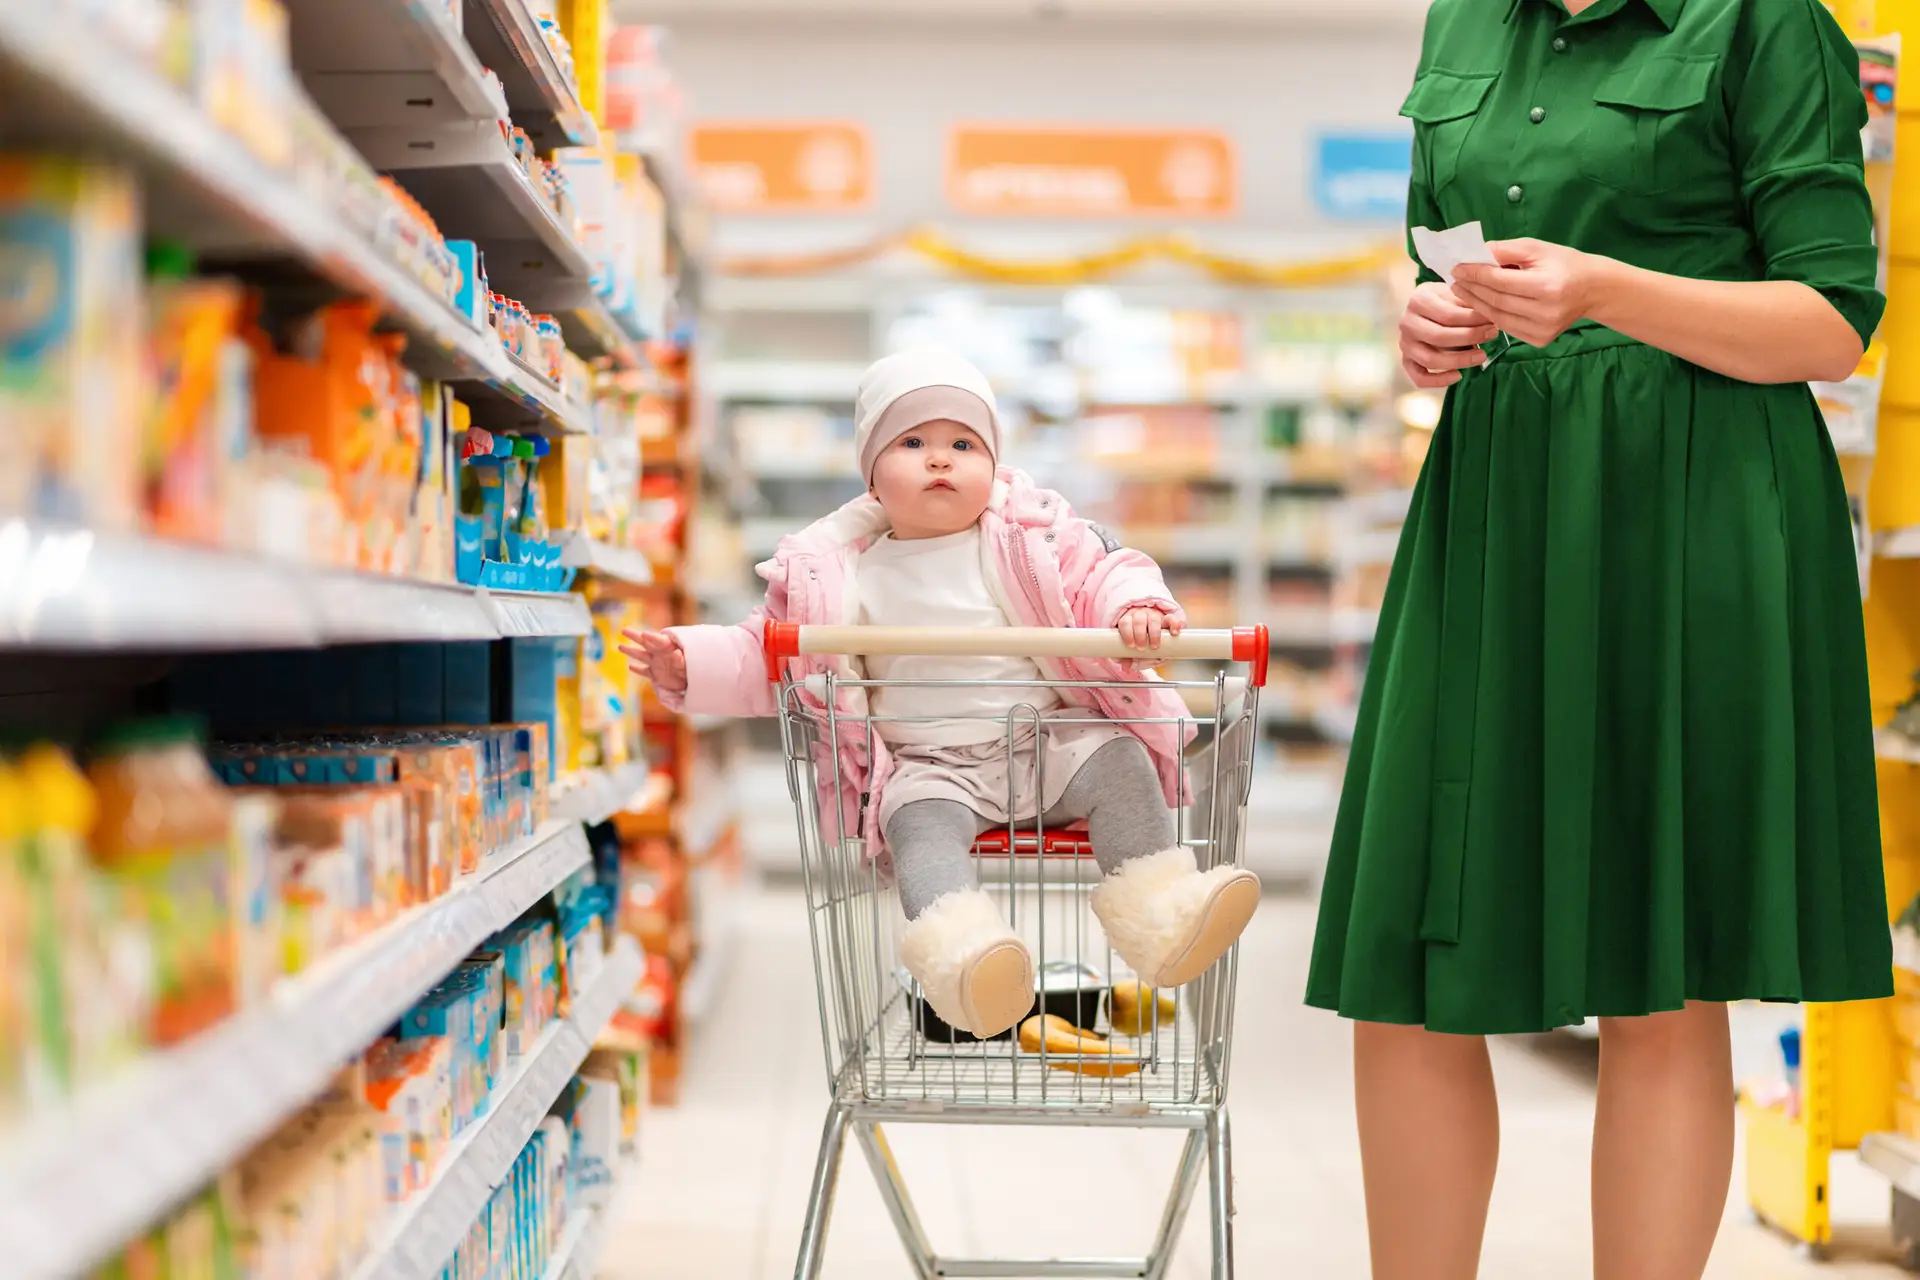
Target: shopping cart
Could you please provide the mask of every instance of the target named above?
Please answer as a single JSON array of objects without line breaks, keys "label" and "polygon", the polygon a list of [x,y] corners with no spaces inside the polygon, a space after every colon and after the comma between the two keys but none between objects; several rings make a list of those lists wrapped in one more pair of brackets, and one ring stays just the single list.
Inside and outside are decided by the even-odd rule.
[{"label": "shopping cart", "polygon": [[[1006,628],[967,630],[769,625],[765,637],[770,679],[776,679],[790,791],[796,805],[831,1100],[795,1273],[798,1280],[820,1277],[835,1190],[849,1132],[864,1151],[917,1277],[1126,1277],[1161,1280],[1204,1169],[1208,1169],[1214,1280],[1234,1275],[1228,1085],[1238,948],[1189,986],[1143,999],[1103,937],[1088,900],[1100,877],[1084,829],[1049,830],[1036,818],[983,836],[974,849],[983,880],[1031,949],[1039,978],[1036,1008],[1099,1035],[1121,1020],[1128,1032],[1095,1053],[1024,1049],[1019,1031],[983,1043],[940,1022],[898,962],[895,937],[904,920],[883,872],[859,835],[867,797],[852,793],[836,763],[847,749],[871,751],[877,716],[842,712],[842,695],[886,687],[882,682],[814,675],[795,680],[789,661],[801,655],[926,654],[1090,659],[1132,656],[1113,631]],[[1150,1253],[1141,1259],[955,1260],[934,1253],[882,1128],[888,1123],[1136,1127],[1185,1130],[1187,1137]],[[1269,649],[1266,628],[1187,632],[1164,642],[1162,657],[1213,664],[1211,679],[1174,679],[1189,716],[1137,724],[1189,724],[1199,731],[1181,780],[1179,835],[1205,868],[1241,859],[1259,690],[1264,685]],[[1027,705],[1004,718],[1009,750],[1056,724]],[[1079,681],[1030,685],[1063,690],[1113,688],[1109,682]],[[844,702],[865,708],[871,699],[855,694]],[[1246,676],[1229,678],[1229,664],[1246,667]],[[1045,793],[1034,775],[1030,796]],[[1046,753],[1033,751],[1036,774]]]}]

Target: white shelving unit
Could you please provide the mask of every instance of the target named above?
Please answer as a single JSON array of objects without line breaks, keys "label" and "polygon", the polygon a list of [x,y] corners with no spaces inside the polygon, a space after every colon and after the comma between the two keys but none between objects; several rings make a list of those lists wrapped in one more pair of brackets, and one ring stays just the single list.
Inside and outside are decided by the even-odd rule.
[{"label": "white shelving unit", "polygon": [[290,256],[340,288],[374,299],[411,340],[408,359],[423,375],[462,384],[473,399],[478,423],[566,432],[588,431],[586,410],[514,363],[492,335],[464,319],[351,227],[339,210],[345,192],[318,199],[295,179],[265,165],[156,71],[99,37],[71,6],[0,6],[0,91],[0,117],[33,121],[35,137],[121,157],[143,170],[155,225],[207,251]]},{"label": "white shelving unit", "polygon": [[0,519],[0,649],[24,647],[76,649],[223,649],[395,641],[468,641],[523,637],[585,635],[591,630],[591,615],[580,596],[563,593],[511,593],[293,564],[135,536],[118,536],[18,519]]},{"label": "white shelving unit", "polygon": [[614,546],[583,536],[570,539],[563,552],[561,564],[599,574],[632,585],[643,586],[650,585],[654,579],[652,563],[644,553],[632,549]]},{"label": "white shelving unit", "polygon": [[535,835],[493,855],[479,873],[436,902],[415,911],[282,986],[270,1000],[170,1052],[154,1055],[8,1141],[0,1171],[0,1251],[10,1280],[63,1280],[79,1274],[175,1204],[196,1192],[270,1133],[283,1118],[321,1093],[344,1061],[363,1049],[491,935],[508,925],[589,861],[584,833],[577,823],[554,821]]},{"label": "white shelving unit", "polygon": [[455,1140],[430,1184],[391,1217],[379,1246],[354,1274],[354,1280],[434,1280],[511,1169],[517,1157],[592,1049],[593,1042],[642,975],[644,961],[637,947],[624,944],[609,955],[601,972],[578,998],[571,1015],[548,1028],[526,1054],[509,1066],[506,1078],[497,1084],[487,1114]]},{"label": "white shelving unit", "polygon": [[[376,167],[392,174],[453,239],[473,239],[486,256],[494,288],[559,319],[573,350],[636,369],[639,337],[591,286],[602,265],[527,176],[501,131],[508,115],[540,148],[600,145],[599,131],[526,0],[287,0],[296,126],[317,125],[302,93],[369,164],[341,178],[327,148],[300,147],[273,163],[263,129],[230,129],[188,88],[123,44],[95,17],[96,5],[0,3],[0,136],[8,147],[96,157],[126,165],[140,177],[142,231],[189,248],[216,272],[237,272],[297,309],[342,295],[366,298],[407,342],[401,359],[422,378],[453,385],[480,428],[553,434],[589,434],[594,415],[539,371],[506,353],[490,327],[461,314],[411,258],[369,190]],[[176,1047],[154,1052],[0,1134],[0,1268],[8,1280],[72,1280],[187,1203],[336,1080],[339,1071],[474,950],[591,863],[584,827],[657,794],[658,783],[642,765],[593,773],[555,798],[554,818],[535,835],[498,852],[452,890],[278,985],[270,997]],[[189,652],[591,635],[592,615],[577,594],[504,592],[356,572],[35,519],[0,517],[0,652],[54,651],[120,678],[114,653]],[[645,967],[630,943],[610,954],[593,982],[502,1082],[487,1118],[461,1139],[429,1189],[397,1216],[362,1277],[434,1277]],[[584,542],[573,565],[614,580],[650,582],[646,558]],[[554,1276],[589,1279],[603,1234],[585,1213]],[[278,123],[270,105],[245,123]]]},{"label": "white shelving unit", "polygon": [[646,761],[636,761],[611,769],[589,771],[568,790],[554,798],[552,808],[555,816],[591,825],[607,821],[620,812],[645,810],[665,800],[671,789],[670,781],[663,775],[653,773]]}]

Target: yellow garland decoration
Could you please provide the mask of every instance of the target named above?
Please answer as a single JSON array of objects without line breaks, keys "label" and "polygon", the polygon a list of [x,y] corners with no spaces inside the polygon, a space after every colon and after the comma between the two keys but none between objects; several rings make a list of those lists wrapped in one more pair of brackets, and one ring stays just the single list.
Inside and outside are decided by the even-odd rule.
[{"label": "yellow garland decoration", "polygon": [[747,277],[787,277],[822,273],[867,263],[897,248],[908,248],[960,275],[1004,284],[1067,285],[1109,277],[1158,257],[1195,267],[1228,284],[1277,288],[1309,288],[1341,283],[1391,270],[1405,262],[1404,250],[1395,243],[1310,261],[1266,263],[1214,253],[1181,236],[1150,236],[1133,239],[1101,252],[1052,261],[1000,259],[966,250],[932,229],[924,227],[843,250],[786,257],[755,256],[730,259],[719,264],[723,274]]}]

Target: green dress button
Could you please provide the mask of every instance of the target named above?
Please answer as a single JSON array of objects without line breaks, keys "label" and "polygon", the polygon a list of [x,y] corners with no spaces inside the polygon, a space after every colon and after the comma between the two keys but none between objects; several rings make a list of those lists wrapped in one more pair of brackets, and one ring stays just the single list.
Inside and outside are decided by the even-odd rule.
[{"label": "green dress button", "polygon": [[1565,53],[1569,47],[1569,42],[1563,37],[1555,37],[1552,43],[1552,48],[1555,53]]},{"label": "green dress button", "polygon": [[1547,112],[1542,108],[1536,107],[1529,112],[1529,118],[1532,123],[1539,124],[1545,120]]},{"label": "green dress button", "polygon": [[1509,202],[1517,204],[1523,199],[1524,193],[1523,187],[1517,184],[1509,187],[1506,194]]}]

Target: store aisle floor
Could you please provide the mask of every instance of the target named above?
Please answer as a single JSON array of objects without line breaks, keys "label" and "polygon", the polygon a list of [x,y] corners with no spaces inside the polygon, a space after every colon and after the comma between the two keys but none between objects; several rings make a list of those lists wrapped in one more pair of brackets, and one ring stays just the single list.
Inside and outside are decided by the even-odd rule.
[{"label": "store aisle floor", "polygon": [[[639,1175],[624,1193],[600,1280],[779,1280],[791,1276],[826,1099],[805,918],[795,891],[756,893],[740,917],[741,934],[720,1004],[693,1042],[681,1104],[645,1119]],[[1310,902],[1270,897],[1248,935],[1243,963],[1234,1089],[1240,1275],[1366,1280],[1367,1270],[1359,1162],[1352,1131],[1348,1035],[1338,1021],[1299,1004],[1314,917]],[[1176,1157],[1178,1137],[1166,1134],[927,1127],[889,1131],[936,1249],[1003,1256],[1138,1253],[1149,1235]],[[1595,1056],[1593,1046],[1559,1036],[1495,1043],[1503,1104],[1504,1156],[1482,1272],[1484,1280],[1588,1276],[1587,1171]],[[1836,1262],[1823,1267],[1800,1261],[1786,1244],[1747,1222],[1737,1188],[1709,1276],[1714,1280],[1898,1278],[1886,1257],[1886,1187],[1847,1158],[1836,1159],[1834,1197],[1840,1237]],[[826,1280],[901,1280],[906,1263],[863,1160],[850,1149],[831,1232]],[[1190,1280],[1208,1275],[1204,1192],[1183,1236],[1175,1277]]]}]

